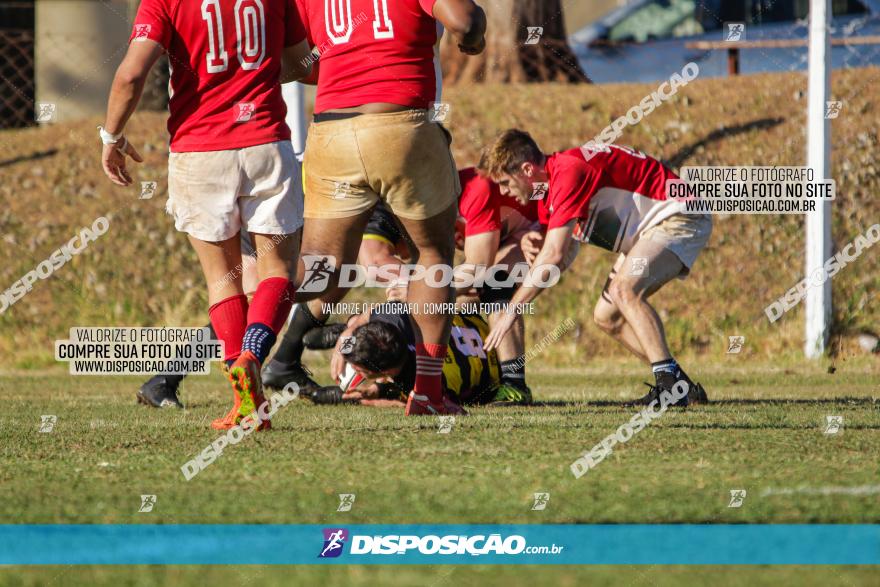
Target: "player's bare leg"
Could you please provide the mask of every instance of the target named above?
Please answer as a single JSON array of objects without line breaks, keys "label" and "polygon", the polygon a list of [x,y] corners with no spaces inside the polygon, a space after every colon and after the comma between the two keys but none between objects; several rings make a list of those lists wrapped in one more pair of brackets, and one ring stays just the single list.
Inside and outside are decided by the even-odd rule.
[{"label": "player's bare leg", "polygon": [[[300,261],[297,268],[297,282],[301,288],[297,293],[297,302],[308,301],[329,295],[337,288],[341,265],[356,262],[364,228],[371,214],[369,210],[361,214],[342,218],[306,218],[304,226]],[[322,257],[335,259],[335,264],[329,264],[323,267],[316,265],[307,267],[303,261],[306,257],[313,258]],[[315,291],[307,290],[310,282],[315,284]]]},{"label": "player's bare leg", "polygon": [[[675,254],[650,240],[637,243],[626,257],[620,270],[608,286],[609,294],[614,305],[618,308],[633,331],[647,359],[652,363],[671,359],[671,354],[668,347],[662,322],[656,311],[648,302],[648,297],[672,279],[679,275],[684,266]],[[633,257],[647,258],[647,269],[639,276],[631,267]]]},{"label": "player's bare leg", "polygon": [[289,235],[275,235],[255,234],[251,235],[257,252],[256,263],[257,274],[259,282],[272,277],[282,277],[289,280],[295,273],[295,263],[298,256],[299,244],[302,230]]},{"label": "player's bare leg", "polygon": [[[241,357],[241,347],[247,325],[248,299],[244,294],[242,286],[240,237],[236,234],[233,238],[217,242],[208,242],[189,236],[189,240],[197,254],[207,283],[211,320],[219,340],[223,341],[225,349],[224,359],[229,367]],[[211,426],[220,429],[230,428],[240,421],[241,401],[240,396],[235,392],[233,407],[225,416],[214,421]]]},{"label": "player's bare leg", "polygon": [[[293,301],[294,284],[291,280],[293,267],[297,255],[300,231],[287,235],[251,234],[256,254],[256,270],[258,282],[247,311],[247,325],[242,344],[241,354],[230,367],[229,375],[235,394],[233,408],[226,417],[215,421],[212,426],[218,429],[226,429],[246,421],[258,430],[269,429],[272,423],[258,411],[265,408],[266,401],[262,391],[260,369],[281,330]],[[251,415],[256,412],[261,414],[255,418]]]},{"label": "player's bare leg", "polygon": [[[619,270],[608,286],[609,295],[614,305],[618,308],[637,339],[644,354],[651,363],[656,383],[648,394],[641,399],[640,403],[649,403],[657,399],[662,391],[670,391],[677,381],[683,380],[688,384],[689,395],[672,405],[687,406],[689,401],[705,401],[705,392],[693,383],[670,354],[662,322],[656,311],[648,302],[648,298],[684,270],[684,265],[676,255],[658,243],[648,240],[638,241],[630,251]],[[643,271],[633,267],[633,258],[647,259],[647,264]]]},{"label": "player's bare leg", "polygon": [[267,361],[262,371],[263,382],[268,388],[281,389],[290,383],[295,383],[304,394],[321,386],[312,379],[312,373],[302,362],[302,356],[306,346],[304,338],[306,334],[314,329],[323,327],[330,316],[327,306],[340,302],[347,295],[347,289],[335,288],[318,298],[295,304],[290,312],[287,322],[287,328],[277,349],[271,360]]},{"label": "player's bare leg", "polygon": [[650,362],[640,343],[636,333],[626,320],[620,310],[614,303],[609,292],[610,285],[624,265],[625,255],[620,255],[608,277],[594,311],[594,321],[598,327],[646,363]]},{"label": "player's bare leg", "polygon": [[600,298],[595,307],[593,317],[596,324],[601,330],[613,338],[644,362],[650,362],[644,352],[634,330],[625,319],[622,313],[611,300],[606,287],[603,291]]},{"label": "player's bare leg", "polygon": [[[265,403],[259,377],[259,368],[287,314],[292,300],[292,285],[290,281],[291,259],[296,258],[298,235],[269,235],[255,234],[253,238],[257,250],[256,269],[259,281],[250,305],[243,291],[241,247],[238,236],[219,242],[208,242],[190,237],[191,242],[199,257],[207,282],[211,307],[210,312],[218,336],[226,346],[225,359],[229,365],[234,394],[234,406],[225,417],[214,421],[211,425],[218,429],[227,429],[237,425],[256,411]],[[256,423],[257,429],[268,429],[270,424],[268,420]]]},{"label": "player's bare leg", "polygon": [[[440,375],[451,328],[451,313],[439,313],[425,310],[433,304],[452,304],[454,292],[450,284],[444,287],[431,287],[424,278],[409,281],[407,301],[411,304],[415,304],[417,309],[412,315],[416,340],[417,360],[416,389],[411,393],[407,408],[407,414],[428,414],[430,410],[423,411],[420,406],[427,404],[440,405],[445,402]],[[423,220],[415,220],[398,217],[410,237],[411,247],[419,265],[426,268],[436,265],[452,265],[454,253],[454,225],[457,214],[457,205],[453,204],[436,216]],[[446,413],[455,413],[462,409],[452,404],[446,407]]]},{"label": "player's bare leg", "polygon": [[221,242],[207,242],[188,236],[189,240],[197,255],[207,284],[209,305],[213,305],[229,297],[243,294],[241,274],[237,269],[242,259],[239,237],[237,233],[234,237]]},{"label": "player's bare leg", "polygon": [[257,260],[255,255],[243,254],[241,258],[241,270],[242,286],[244,293],[250,297],[255,293],[260,280],[257,268]]},{"label": "player's bare leg", "polygon": [[[400,265],[402,256],[408,256],[408,250],[401,256],[397,256],[400,251],[389,242],[364,238],[359,249],[358,264],[368,270],[372,267],[384,267],[389,274],[399,275],[399,271],[392,268]],[[406,284],[395,279],[388,284],[386,291],[386,297],[393,301],[406,301],[407,291]],[[399,248],[407,249],[403,242]]]}]

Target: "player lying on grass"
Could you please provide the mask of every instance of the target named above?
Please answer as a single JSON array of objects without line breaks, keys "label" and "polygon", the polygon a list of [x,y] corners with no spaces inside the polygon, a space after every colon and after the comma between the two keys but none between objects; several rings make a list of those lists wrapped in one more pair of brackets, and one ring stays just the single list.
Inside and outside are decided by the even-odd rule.
[{"label": "player lying on grass", "polygon": [[[309,129],[305,153],[305,222],[302,245],[302,254],[324,258],[323,271],[329,291],[337,286],[341,266],[355,261],[365,226],[377,201],[383,200],[402,224],[414,246],[412,252],[422,265],[452,264],[456,198],[460,190],[448,132],[428,115],[433,103],[438,102],[439,81],[434,49],[442,26],[465,54],[478,54],[485,48],[485,13],[471,0],[399,0],[379,3],[374,0],[349,0],[340,14],[329,10],[327,0],[296,0],[305,21],[310,43],[321,51],[314,120]],[[449,335],[450,315],[422,311],[412,317],[416,338],[417,372],[404,414],[419,415],[458,413],[462,410],[444,395],[440,376]],[[422,306],[452,302],[451,287],[430,287],[423,278],[409,282],[408,301]],[[371,25],[355,26],[351,15],[366,15]],[[305,267],[301,265],[302,288],[306,287]]]},{"label": "player lying on grass", "polygon": [[[543,291],[535,285],[539,266],[554,264],[564,271],[574,257],[569,252],[581,242],[587,242],[616,253],[618,257],[606,282],[594,312],[596,324],[641,359],[651,364],[656,384],[638,403],[646,404],[658,398],[661,391],[671,391],[677,380],[686,380],[691,392],[676,405],[708,401],[701,385],[695,385],[671,355],[660,318],[647,299],[674,278],[685,278],[708,240],[712,229],[711,217],[704,215],[684,215],[682,203],[666,199],[666,181],[678,177],[658,161],[637,151],[614,145],[577,148],[545,155],[527,132],[511,129],[501,134],[485,152],[482,165],[500,186],[502,194],[524,203],[533,198],[538,200],[538,209],[543,231],[530,232],[523,238],[523,248],[532,267],[526,282],[513,296],[511,309],[531,301]],[[495,349],[515,322],[515,314],[507,313],[494,325],[485,345],[488,350]]]},{"label": "player lying on grass", "polygon": [[[303,396],[317,403],[337,403],[345,401],[375,406],[403,406],[414,380],[416,367],[415,338],[405,304],[398,302],[388,302],[375,307],[371,311],[350,317],[335,349],[331,363],[331,376],[341,385],[318,388]],[[481,347],[490,327],[480,315],[455,314],[453,318],[449,345],[442,371],[442,381],[447,394],[461,405],[496,403],[510,404],[525,403],[521,395],[512,393],[502,385],[498,360],[494,351],[486,351]]]},{"label": "player lying on grass", "polygon": [[[462,192],[458,202],[459,220],[456,225],[456,243],[465,253],[464,265],[485,266],[504,263],[510,266],[524,261],[519,242],[523,234],[537,222],[537,211],[534,203],[524,206],[501,196],[497,185],[478,174],[473,167],[458,171]],[[301,360],[304,349],[304,338],[309,331],[326,323],[331,315],[325,311],[327,305],[342,300],[348,290],[337,287],[317,300],[296,304],[288,327],[275,354],[263,369],[263,380],[266,386],[281,389],[291,381],[303,388],[315,386]],[[406,233],[381,200],[374,209],[364,232],[358,261],[363,267],[400,264],[409,254],[410,247]],[[502,384],[511,388],[506,391],[512,395],[519,394],[521,400],[529,402],[531,395],[525,380],[524,345],[524,330],[522,316],[518,316],[513,328],[502,341],[498,351],[502,374]],[[456,293],[474,296],[487,303],[495,302],[498,295],[485,286],[478,291],[470,290]],[[405,299],[406,291],[404,283],[388,297],[393,300]],[[491,325],[499,313],[495,312],[488,317]]]},{"label": "player lying on grass", "polygon": [[[329,305],[342,301],[348,292],[348,288],[336,288],[325,292],[320,298],[294,305],[286,330],[275,353],[263,368],[262,376],[265,386],[282,389],[291,382],[296,383],[302,390],[320,386],[311,379],[311,373],[302,363],[302,355],[305,348],[304,339],[310,331],[324,326],[331,315],[327,310]],[[358,264],[366,268],[373,266],[393,267],[402,263],[401,259],[409,258],[410,254],[404,233],[397,220],[383,202],[379,201],[373,209],[369,220],[364,230],[358,254]],[[405,299],[406,293],[395,281],[389,284],[389,299]],[[331,346],[340,332],[332,329],[321,330],[332,337]]]},{"label": "player lying on grass", "polygon": [[[198,256],[208,287],[209,316],[219,339],[223,341],[233,389],[233,409],[211,424],[216,429],[230,429],[264,403],[258,372],[288,314],[296,288],[290,278],[298,251],[302,213],[299,173],[285,120],[286,111],[279,82],[301,78],[309,74],[309,47],[299,14],[288,0],[264,0],[259,11],[247,4],[227,2],[205,3],[143,0],[138,10],[128,51],[115,76],[108,102],[106,121],[100,132],[103,143],[102,163],[105,173],[116,185],[127,186],[133,182],[126,168],[126,155],[139,162],[143,160],[123,134],[124,126],[137,106],[149,71],[163,52],[167,53],[172,70],[168,128],[170,136],[167,210],[174,216],[176,229],[186,233]],[[241,259],[239,231],[250,232],[259,252],[256,263],[259,282],[249,304],[237,267]],[[269,420],[258,423],[258,429],[270,428]]]}]

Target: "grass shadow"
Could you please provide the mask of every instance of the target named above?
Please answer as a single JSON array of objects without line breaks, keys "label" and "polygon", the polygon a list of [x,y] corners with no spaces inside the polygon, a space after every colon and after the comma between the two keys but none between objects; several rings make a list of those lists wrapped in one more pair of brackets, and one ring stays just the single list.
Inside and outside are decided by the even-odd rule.
[{"label": "grass shadow", "polygon": [[53,156],[59,151],[53,148],[48,150],[35,152],[29,155],[21,156],[6,160],[0,161],[0,168],[9,166],[26,161],[33,161]]},{"label": "grass shadow", "polygon": [[743,124],[728,126],[724,126],[711,132],[703,138],[689,145],[684,146],[671,156],[666,162],[668,166],[674,169],[680,167],[695,150],[708,144],[722,140],[731,136],[748,132],[752,130],[765,130],[776,126],[784,122],[785,118],[763,118]]}]

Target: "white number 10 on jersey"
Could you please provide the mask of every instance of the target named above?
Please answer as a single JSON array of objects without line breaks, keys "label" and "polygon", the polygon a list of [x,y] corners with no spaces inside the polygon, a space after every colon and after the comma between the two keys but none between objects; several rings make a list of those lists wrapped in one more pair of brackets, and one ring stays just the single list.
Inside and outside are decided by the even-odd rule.
[{"label": "white number 10 on jersey", "polygon": [[[257,70],[263,62],[266,53],[265,24],[265,14],[262,0],[237,0],[234,9],[237,44],[237,55],[242,70]],[[202,17],[207,23],[209,48],[206,59],[208,73],[219,73],[227,70],[229,58],[225,47],[223,23],[220,7],[220,0],[203,0],[201,6]]]}]

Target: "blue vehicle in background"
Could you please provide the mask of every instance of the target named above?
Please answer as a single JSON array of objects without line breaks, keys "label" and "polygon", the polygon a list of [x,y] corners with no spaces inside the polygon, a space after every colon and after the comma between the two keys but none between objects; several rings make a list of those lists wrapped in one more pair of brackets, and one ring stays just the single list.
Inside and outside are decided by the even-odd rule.
[{"label": "blue vehicle in background", "polygon": [[[621,82],[651,82],[666,79],[692,60],[699,65],[701,77],[727,76],[728,60],[727,51],[688,48],[689,44],[699,41],[728,41],[729,23],[744,23],[742,41],[806,40],[808,36],[808,0],[634,0],[614,10],[596,22],[569,36],[569,43],[585,72],[596,83]],[[880,0],[832,0],[831,38],[880,35]],[[807,68],[807,47],[742,49],[739,55],[739,71],[743,74],[803,70]],[[833,69],[880,65],[880,44],[832,46],[832,65]]]}]

